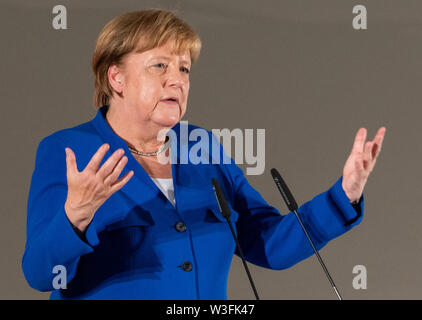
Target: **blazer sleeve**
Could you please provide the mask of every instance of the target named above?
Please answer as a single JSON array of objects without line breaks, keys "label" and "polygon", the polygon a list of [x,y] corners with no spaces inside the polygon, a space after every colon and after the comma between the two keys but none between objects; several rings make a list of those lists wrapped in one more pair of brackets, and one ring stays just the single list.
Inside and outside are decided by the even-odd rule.
[{"label": "blazer sleeve", "polygon": [[[252,263],[266,268],[279,270],[288,268],[292,266],[313,254],[313,250],[296,217],[292,212],[282,216],[276,208],[269,205],[255,189],[249,184],[242,171],[234,162],[226,166],[234,190],[232,198],[233,207],[239,214],[236,226],[240,245],[245,256],[245,259]],[[343,190],[341,176],[330,189],[316,196],[311,200],[299,207],[298,212],[317,249],[321,249],[329,241],[343,234],[360,223],[363,217],[364,200],[362,196],[357,205],[352,205]],[[235,253],[239,255],[237,247]]]},{"label": "blazer sleeve", "polygon": [[66,268],[67,283],[74,277],[79,259],[83,255],[93,251],[92,246],[77,235],[67,217],[64,207],[67,195],[67,185],[66,170],[65,149],[64,145],[54,134],[43,139],[39,144],[36,155],[35,165],[30,186],[27,207],[27,223],[25,251],[22,260],[22,267],[26,280],[32,288],[42,291],[53,291],[53,278],[58,275],[53,272],[53,267],[62,265]]}]

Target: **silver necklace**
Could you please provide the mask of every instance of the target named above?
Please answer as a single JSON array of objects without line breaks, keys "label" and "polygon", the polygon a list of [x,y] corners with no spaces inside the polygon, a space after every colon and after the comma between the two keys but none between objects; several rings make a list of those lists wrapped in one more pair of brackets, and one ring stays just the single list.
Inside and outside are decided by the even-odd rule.
[{"label": "silver necklace", "polygon": [[133,153],[141,156],[145,156],[149,157],[151,156],[155,156],[161,153],[167,149],[170,145],[170,140],[169,136],[167,136],[166,141],[156,152],[146,153],[139,151],[128,146],[129,150]]}]

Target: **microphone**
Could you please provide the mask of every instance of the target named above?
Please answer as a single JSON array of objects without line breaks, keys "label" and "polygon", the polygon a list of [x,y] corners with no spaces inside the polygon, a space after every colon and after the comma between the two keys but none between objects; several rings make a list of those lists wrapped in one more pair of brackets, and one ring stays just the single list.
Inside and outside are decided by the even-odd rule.
[{"label": "microphone", "polygon": [[246,271],[252,288],[256,298],[256,300],[259,300],[259,297],[248,268],[244,258],[244,256],[237,238],[233,228],[230,220],[231,212],[229,207],[227,203],[222,190],[217,180],[212,177],[212,184],[217,200],[220,210],[222,214],[226,219],[230,227],[233,236],[239,251],[244,267]]},{"label": "microphone", "polygon": [[274,167],[271,172],[273,179],[277,186],[287,206],[290,211],[293,211],[311,245],[313,250],[319,261],[327,277],[339,300],[342,300],[342,298],[336,287],[334,282],[329,273],[325,265],[307,231],[302,221],[297,212],[298,206],[295,200],[286,184],[277,170]]}]

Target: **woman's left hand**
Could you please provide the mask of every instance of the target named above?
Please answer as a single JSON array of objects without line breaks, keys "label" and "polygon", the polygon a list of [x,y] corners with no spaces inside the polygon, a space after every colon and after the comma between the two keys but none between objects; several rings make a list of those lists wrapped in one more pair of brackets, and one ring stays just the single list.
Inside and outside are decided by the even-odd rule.
[{"label": "woman's left hand", "polygon": [[367,130],[364,128],[360,128],[357,133],[355,139],[352,151],[344,166],[342,185],[344,191],[351,202],[358,201],[360,198],[368,178],[374,167],[377,159],[381,150],[382,144],[386,130],[386,127],[381,127],[372,141],[365,142],[367,134]]}]

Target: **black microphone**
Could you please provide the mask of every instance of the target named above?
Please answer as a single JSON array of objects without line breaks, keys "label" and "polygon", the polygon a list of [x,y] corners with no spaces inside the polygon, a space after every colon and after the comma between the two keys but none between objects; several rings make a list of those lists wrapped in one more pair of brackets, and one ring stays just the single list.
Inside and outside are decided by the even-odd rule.
[{"label": "black microphone", "polygon": [[259,297],[248,268],[244,258],[244,256],[237,238],[233,228],[230,220],[231,212],[229,207],[227,203],[222,190],[217,180],[212,177],[212,184],[219,206],[220,210],[222,214],[226,219],[230,227],[233,236],[239,251],[244,267],[246,271],[254,293],[257,301]]},{"label": "black microphone", "polygon": [[324,263],[312,241],[302,221],[297,212],[298,206],[289,189],[279,173],[274,167],[271,171],[272,176],[289,210],[293,211],[311,245],[313,250],[319,261],[327,277],[339,300],[342,300],[342,298],[336,287],[334,282],[329,273]]}]

